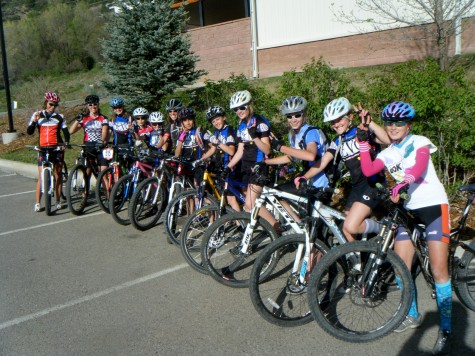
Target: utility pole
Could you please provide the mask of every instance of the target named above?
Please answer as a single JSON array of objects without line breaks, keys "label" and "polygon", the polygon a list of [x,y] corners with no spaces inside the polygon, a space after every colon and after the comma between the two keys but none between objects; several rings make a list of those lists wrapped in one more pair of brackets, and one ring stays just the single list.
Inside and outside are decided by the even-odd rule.
[{"label": "utility pole", "polygon": [[6,100],[9,126],[8,133],[13,133],[15,132],[13,123],[13,119],[11,101],[10,91],[7,62],[5,41],[3,24],[2,5],[2,0],[0,0],[0,45],[2,54],[3,76],[5,88]]}]

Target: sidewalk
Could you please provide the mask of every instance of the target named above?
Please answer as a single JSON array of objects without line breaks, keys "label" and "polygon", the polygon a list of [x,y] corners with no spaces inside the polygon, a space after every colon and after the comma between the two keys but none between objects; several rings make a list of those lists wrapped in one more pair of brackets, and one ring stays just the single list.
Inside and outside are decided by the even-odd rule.
[{"label": "sidewalk", "polygon": [[6,172],[10,173],[14,173],[30,178],[37,179],[38,175],[38,167],[34,164],[30,164],[13,161],[10,160],[0,159],[0,169]]}]

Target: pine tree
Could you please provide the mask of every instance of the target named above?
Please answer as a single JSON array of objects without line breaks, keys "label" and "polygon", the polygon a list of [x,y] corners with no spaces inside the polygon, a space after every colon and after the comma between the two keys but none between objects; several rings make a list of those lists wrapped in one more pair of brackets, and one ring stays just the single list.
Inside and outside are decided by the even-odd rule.
[{"label": "pine tree", "polygon": [[108,26],[110,37],[103,41],[104,68],[111,78],[104,83],[105,87],[114,94],[125,96],[130,104],[144,106],[155,111],[162,97],[180,87],[191,84],[206,72],[194,69],[198,58],[190,52],[190,42],[184,31],[187,18],[187,14],[183,7],[172,9],[173,0],[142,1],[138,0],[118,1],[115,5],[120,9]]}]

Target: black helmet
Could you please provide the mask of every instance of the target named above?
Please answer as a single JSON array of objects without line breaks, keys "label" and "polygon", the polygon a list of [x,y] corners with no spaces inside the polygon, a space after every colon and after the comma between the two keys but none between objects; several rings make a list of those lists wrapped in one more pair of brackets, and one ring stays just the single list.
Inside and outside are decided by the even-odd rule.
[{"label": "black helmet", "polygon": [[196,114],[195,113],[193,109],[184,107],[186,108],[181,109],[178,114],[178,119],[181,120],[185,119],[186,118],[190,118],[195,119]]},{"label": "black helmet", "polygon": [[88,104],[99,104],[99,96],[95,95],[88,95],[85,99],[85,103]]},{"label": "black helmet", "polygon": [[173,98],[166,103],[166,110],[169,111],[174,110],[178,111],[182,109],[183,107],[183,105],[180,100]]},{"label": "black helmet", "polygon": [[212,106],[207,110],[206,117],[209,122],[211,122],[215,117],[220,116],[225,116],[225,111],[222,107],[218,106]]}]

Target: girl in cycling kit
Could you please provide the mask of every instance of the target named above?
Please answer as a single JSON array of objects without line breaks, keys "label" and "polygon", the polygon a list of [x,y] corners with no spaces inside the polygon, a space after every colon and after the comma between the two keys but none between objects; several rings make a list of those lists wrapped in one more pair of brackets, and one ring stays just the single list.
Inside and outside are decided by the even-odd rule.
[{"label": "girl in cycling kit", "polygon": [[358,111],[363,123],[368,125],[372,152],[378,151],[380,142],[389,145],[390,141],[385,131],[374,123],[366,110],[361,108],[355,109],[346,98],[341,97],[331,101],[324,109],[324,122],[330,122],[332,129],[339,135],[330,145],[326,153],[303,176],[296,179],[297,185],[300,178],[309,179],[323,171],[328,165],[337,161],[339,155],[350,173],[352,188],[346,202],[346,218],[342,229],[348,241],[353,241],[357,234],[374,233],[379,232],[379,224],[374,220],[368,218],[373,210],[378,204],[377,191],[374,186],[376,182],[384,182],[384,176],[380,174],[368,178],[363,175],[359,162],[360,151],[356,141],[357,128],[353,126],[354,109]]},{"label": "girl in cycling kit", "polygon": [[[39,133],[39,145],[43,147],[60,145],[64,143],[69,144],[70,135],[63,115],[55,112],[56,108],[59,104],[60,100],[59,96],[53,92],[46,92],[44,95],[43,110],[34,112],[31,117],[27,129],[27,134],[33,135],[36,128]],[[57,198],[56,205],[57,210],[61,209],[62,205],[60,200],[62,188],[62,177],[61,170],[64,160],[64,151],[59,152],[50,152],[49,161],[54,162],[54,173],[56,181],[55,193]],[[45,152],[38,152],[38,170],[39,176],[36,188],[36,202],[34,206],[34,211],[39,212],[41,209],[40,203],[41,199],[41,179],[42,163],[45,159]],[[63,133],[64,142],[61,136],[61,132]]]},{"label": "girl in cycling kit", "polygon": [[[361,165],[363,173],[368,176],[387,169],[398,184],[392,189],[392,200],[397,203],[400,197],[399,193],[402,188],[407,189],[410,199],[404,201],[404,207],[423,223],[426,228],[426,238],[428,243],[431,269],[435,280],[436,298],[439,311],[440,327],[437,340],[433,350],[433,354],[446,354],[450,352],[451,332],[452,288],[448,270],[448,249],[450,226],[448,199],[444,188],[437,176],[436,171],[429,155],[437,151],[437,147],[426,137],[411,134],[412,121],[415,117],[415,111],[411,104],[403,102],[394,102],[387,105],[382,112],[381,116],[392,143],[373,160],[369,152],[369,144],[362,139],[359,143],[361,154]],[[394,250],[403,260],[408,268],[412,267],[414,248],[406,230],[398,229]],[[396,332],[402,332],[409,328],[415,328],[421,325],[423,319],[417,308],[415,288],[414,284],[413,300],[408,315]]]}]

